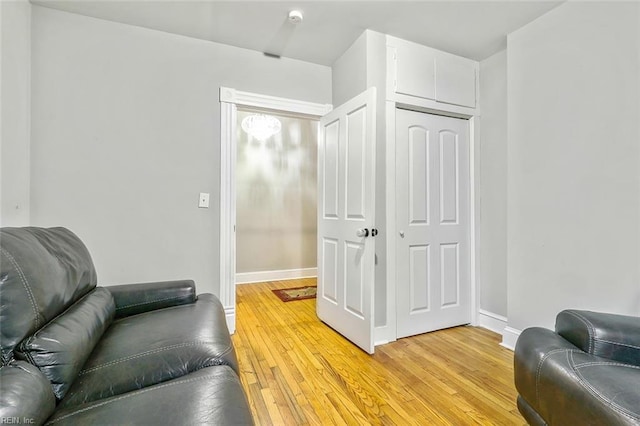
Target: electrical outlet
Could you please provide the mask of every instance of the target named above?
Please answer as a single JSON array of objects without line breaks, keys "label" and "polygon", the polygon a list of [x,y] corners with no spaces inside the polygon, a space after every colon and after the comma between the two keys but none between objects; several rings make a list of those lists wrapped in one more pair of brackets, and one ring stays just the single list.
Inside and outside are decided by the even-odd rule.
[{"label": "electrical outlet", "polygon": [[210,194],[208,193],[200,193],[199,196],[199,202],[198,207],[201,208],[209,208],[209,200]]}]

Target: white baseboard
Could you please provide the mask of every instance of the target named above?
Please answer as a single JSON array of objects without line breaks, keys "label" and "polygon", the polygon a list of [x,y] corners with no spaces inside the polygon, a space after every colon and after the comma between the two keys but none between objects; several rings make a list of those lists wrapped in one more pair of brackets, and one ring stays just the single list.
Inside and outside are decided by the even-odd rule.
[{"label": "white baseboard", "polygon": [[374,327],[374,346],[377,346],[385,344],[396,341],[396,336],[391,331],[388,325],[384,326]]},{"label": "white baseboard", "polygon": [[317,277],[317,268],[306,268],[302,269],[279,270],[273,271],[264,271],[241,273],[236,273],[235,278],[237,284],[244,284],[271,281],[279,281],[296,279]]},{"label": "white baseboard", "polygon": [[500,345],[513,351],[515,348],[516,343],[521,331],[508,326],[506,317],[480,309],[478,312],[478,326],[485,328],[502,335],[502,341]]},{"label": "white baseboard", "polygon": [[494,332],[502,335],[503,331],[507,325],[507,318],[503,316],[487,311],[479,309],[478,314],[478,326],[488,329]]},{"label": "white baseboard", "polygon": [[226,321],[229,332],[229,334],[233,334],[235,333],[236,325],[236,316],[235,307],[233,306],[225,306],[224,308]]},{"label": "white baseboard", "polygon": [[515,350],[515,346],[519,336],[521,334],[521,330],[516,329],[506,326],[502,333],[503,339],[500,345],[506,348],[511,350]]}]

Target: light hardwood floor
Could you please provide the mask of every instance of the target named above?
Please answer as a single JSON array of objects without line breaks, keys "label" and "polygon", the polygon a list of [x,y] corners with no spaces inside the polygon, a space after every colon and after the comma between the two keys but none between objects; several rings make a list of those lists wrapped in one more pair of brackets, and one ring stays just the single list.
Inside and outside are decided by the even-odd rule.
[{"label": "light hardwood floor", "polygon": [[526,425],[516,408],[516,393],[513,383],[513,352],[499,346],[499,335],[484,329],[467,326],[424,334],[377,347],[373,357],[362,351],[317,319],[315,312],[315,299],[286,302],[280,301],[270,290],[316,284],[314,279],[241,285],[237,287],[237,330],[233,337],[240,365],[242,383],[246,390],[257,425],[369,425],[438,425],[443,424]]}]

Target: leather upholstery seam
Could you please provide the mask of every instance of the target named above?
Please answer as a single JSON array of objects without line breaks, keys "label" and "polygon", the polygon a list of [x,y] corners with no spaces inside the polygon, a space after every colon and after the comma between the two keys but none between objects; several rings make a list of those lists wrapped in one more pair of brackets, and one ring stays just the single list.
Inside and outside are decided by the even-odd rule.
[{"label": "leather upholstery seam", "polygon": [[132,307],[139,306],[161,302],[173,300],[180,300],[185,298],[182,296],[173,296],[168,298],[156,299],[152,300],[138,303],[120,306],[115,309],[119,310]]},{"label": "leather upholstery seam", "polygon": [[234,376],[233,378],[225,377],[221,378],[214,374],[210,374],[202,377],[186,379],[175,379],[165,384],[157,385],[151,387],[130,392],[110,400],[99,403],[92,406],[81,409],[65,415],[48,422],[46,424],[52,424],[81,413],[115,402],[145,393],[152,392],[156,390],[175,385],[194,382],[204,380],[216,379],[221,381],[230,382],[237,382],[237,378]]},{"label": "leather upholstery seam", "polygon": [[613,402],[608,398],[603,395],[594,388],[585,378],[579,371],[579,368],[576,368],[576,365],[572,355],[568,354],[570,357],[570,365],[574,367],[573,369],[576,373],[580,380],[579,383],[589,392],[607,405],[613,410],[626,417],[631,420],[636,421],[640,420],[640,416],[635,413],[629,411],[623,407]]},{"label": "leather upholstery seam", "polygon": [[591,354],[593,353],[595,337],[595,330],[592,323],[586,318],[580,314],[574,311],[567,311],[565,312],[573,316],[574,316],[584,323],[587,329],[589,335],[588,348],[587,352]]},{"label": "leather upholstery seam", "polygon": [[[143,357],[156,354],[168,350],[191,346],[195,346],[211,344],[211,342],[203,341],[198,341],[194,342],[190,342],[167,346],[118,359],[80,371],[78,375],[83,375],[124,362]],[[221,357],[229,353],[233,348],[228,344],[224,351],[216,355],[217,357]]]},{"label": "leather upholstery seam", "polygon": [[23,285],[23,286],[27,292],[29,299],[33,309],[36,329],[40,327],[40,323],[38,315],[37,305],[35,301],[35,297],[29,284],[24,272],[15,259],[6,249],[2,248],[1,250],[4,255],[8,258],[11,263],[16,269]]},{"label": "leather upholstery seam", "polygon": [[634,349],[636,349],[640,350],[640,346],[630,344],[621,342],[609,341],[611,340],[598,339],[597,342],[601,342],[609,344],[618,346],[622,346]]},{"label": "leather upholstery seam", "polygon": [[628,364],[616,362],[610,362],[602,361],[600,362],[586,362],[579,364],[574,365],[575,369],[580,369],[588,367],[597,366],[601,366],[624,367],[629,368],[636,369],[640,370],[640,366],[637,366],[632,364]]},{"label": "leather upholstery seam", "polygon": [[539,385],[541,372],[543,365],[548,358],[553,355],[559,353],[578,352],[582,352],[576,349],[560,348],[562,349],[557,349],[550,351],[543,356],[538,363],[538,366],[536,370],[536,384],[535,388],[536,392],[536,404],[540,406]]}]

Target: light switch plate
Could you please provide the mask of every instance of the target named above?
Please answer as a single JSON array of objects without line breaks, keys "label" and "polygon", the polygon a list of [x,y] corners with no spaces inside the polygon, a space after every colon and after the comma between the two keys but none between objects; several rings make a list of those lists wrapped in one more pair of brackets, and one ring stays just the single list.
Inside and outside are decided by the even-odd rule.
[{"label": "light switch plate", "polygon": [[199,200],[198,207],[201,208],[208,208],[209,206],[209,200],[210,194],[208,193],[200,193],[199,196]]}]

